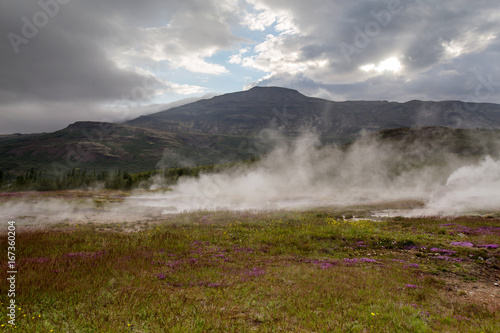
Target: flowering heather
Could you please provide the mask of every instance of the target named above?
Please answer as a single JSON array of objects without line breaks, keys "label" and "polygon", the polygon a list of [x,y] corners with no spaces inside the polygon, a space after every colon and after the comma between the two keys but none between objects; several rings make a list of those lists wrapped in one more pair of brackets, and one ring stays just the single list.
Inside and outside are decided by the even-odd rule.
[{"label": "flowering heather", "polygon": [[[492,279],[473,279],[478,274],[489,276],[497,274],[499,244],[494,235],[475,234],[467,237],[450,238],[449,232],[466,228],[454,225],[440,227],[440,231],[428,236],[438,223],[456,222],[469,226],[471,231],[495,232],[492,228],[478,229],[486,220],[479,218],[459,218],[447,220],[420,218],[406,218],[362,224],[340,221],[325,223],[326,216],[337,213],[329,209],[324,213],[318,210],[311,212],[265,212],[232,228],[233,213],[223,212],[208,216],[206,224],[201,223],[204,214],[172,215],[165,220],[120,231],[97,224],[90,224],[71,234],[61,232],[67,224],[45,230],[28,231],[19,234],[19,262],[24,283],[20,284],[24,304],[20,304],[18,327],[19,332],[56,332],[62,321],[72,330],[84,329],[97,332],[128,331],[160,332],[169,327],[180,332],[211,331],[307,331],[434,332],[444,331],[455,332],[498,331],[498,309],[493,299],[480,312],[474,297],[456,297],[455,289],[443,288],[443,278],[453,286],[472,279],[479,295],[483,286],[492,286]],[[474,247],[456,247],[449,244],[453,241],[472,242]],[[31,313],[41,311],[43,320],[35,321]],[[5,317],[7,306],[0,304],[0,315]],[[7,270],[2,261],[3,275],[5,279]],[[282,222],[270,222],[283,215]],[[89,302],[82,301],[95,294]]]},{"label": "flowering heather", "polygon": [[320,266],[321,269],[326,269],[331,268],[337,265],[337,262],[333,261],[325,260],[315,260],[311,262],[314,264]]},{"label": "flowering heather", "polygon": [[420,314],[421,316],[426,317],[430,317],[430,313],[427,311],[421,311]]},{"label": "flowering heather", "polygon": [[240,252],[248,254],[252,253],[255,251],[251,248],[247,247],[242,247],[234,245],[232,249],[233,252]]},{"label": "flowering heather", "polygon": [[465,261],[464,260],[464,258],[453,258],[446,255],[440,255],[442,256],[438,256],[434,257],[434,259],[443,260],[449,262],[453,262],[457,263]]},{"label": "flowering heather", "polygon": [[431,248],[430,251],[433,252],[437,252],[449,254],[455,254],[458,252],[451,250],[436,248]]},{"label": "flowering heather", "polygon": [[350,266],[354,265],[359,262],[377,262],[377,260],[369,258],[357,258],[349,259],[351,258],[346,258],[342,261],[347,265]]},{"label": "flowering heather", "polygon": [[451,242],[450,244],[454,246],[467,247],[473,247],[474,245],[472,243],[468,242]]},{"label": "flowering heather", "polygon": [[256,267],[251,270],[246,272],[247,275],[249,276],[253,276],[253,277],[262,275],[266,273],[266,271],[261,268],[257,267]]},{"label": "flowering heather", "polygon": [[480,248],[493,249],[497,248],[500,246],[497,244],[489,244],[485,245],[477,245],[476,247]]},{"label": "flowering heather", "polygon": [[207,242],[197,241],[193,241],[191,244],[192,247],[202,247],[204,245],[210,245],[210,242],[206,241]]},{"label": "flowering heather", "polygon": [[487,234],[500,233],[500,227],[486,226],[482,227],[480,227],[475,230],[476,233],[485,234]]},{"label": "flowering heather", "polygon": [[458,232],[465,234],[491,234],[500,233],[500,227],[486,226],[484,226],[476,228],[470,228],[465,226],[459,225],[454,229]]},{"label": "flowering heather", "polygon": [[360,258],[359,261],[362,262],[377,262],[377,260],[369,258]]},{"label": "flowering heather", "polygon": [[68,253],[64,255],[64,257],[73,258],[92,258],[94,259],[102,257],[106,251],[100,251],[96,252],[82,252]]},{"label": "flowering heather", "polygon": [[410,284],[406,284],[405,286],[406,288],[415,289],[421,288],[421,287],[416,285]]}]

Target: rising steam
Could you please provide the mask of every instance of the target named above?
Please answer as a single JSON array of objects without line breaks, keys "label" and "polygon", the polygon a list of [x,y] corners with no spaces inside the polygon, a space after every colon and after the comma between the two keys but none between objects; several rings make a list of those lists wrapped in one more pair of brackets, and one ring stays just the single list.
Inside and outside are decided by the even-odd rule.
[{"label": "rising steam", "polygon": [[182,178],[170,193],[132,197],[129,203],[155,207],[165,207],[164,213],[189,210],[226,209],[232,210],[253,209],[306,208],[322,206],[342,206],[404,200],[417,200],[428,204],[421,213],[449,215],[476,210],[500,208],[498,192],[500,163],[488,158],[478,165],[465,166],[472,161],[461,159],[456,155],[443,153],[432,163],[427,163],[432,157],[432,152],[418,144],[401,150],[389,143],[383,143],[371,137],[357,141],[346,150],[336,146],[320,147],[318,136],[308,133],[289,144],[283,143],[259,162],[250,166],[237,168],[221,174],[206,174],[196,178]]},{"label": "rising steam", "polygon": [[473,211],[498,211],[500,208],[500,161],[494,160],[490,157],[487,157],[478,164],[465,166],[458,169],[447,179],[446,186],[433,193],[424,212],[431,215],[434,214],[442,215],[457,214]]},{"label": "rising steam", "polygon": [[[383,203],[410,200],[421,202],[424,208],[407,212],[392,212],[396,215],[451,215],[477,212],[500,211],[500,161],[487,156],[462,157],[457,154],[433,151],[431,147],[419,143],[399,145],[395,142],[382,141],[374,136],[365,136],[347,147],[322,146],[317,135],[307,133],[292,142],[283,142],[258,162],[233,168],[217,174],[203,174],[196,178],[181,178],[171,191],[156,193],[137,192],[121,203],[111,204],[97,208],[92,200],[81,202],[54,199],[29,202],[21,200],[0,204],[0,217],[4,219],[22,216],[35,224],[54,220],[113,221],[135,221],[147,218],[160,218],[166,214],[200,210],[262,210],[345,206]],[[158,187],[164,186],[158,178]]]}]

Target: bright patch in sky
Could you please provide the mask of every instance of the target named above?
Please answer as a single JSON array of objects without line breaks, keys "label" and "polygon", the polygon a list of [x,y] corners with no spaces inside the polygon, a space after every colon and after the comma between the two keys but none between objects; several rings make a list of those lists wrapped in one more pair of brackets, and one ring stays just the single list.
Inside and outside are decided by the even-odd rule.
[{"label": "bright patch in sky", "polygon": [[401,70],[402,66],[398,59],[394,57],[392,57],[385,60],[384,60],[377,64],[368,64],[360,67],[360,69],[366,72],[370,72],[375,71],[380,73],[388,71],[393,72],[397,72]]}]

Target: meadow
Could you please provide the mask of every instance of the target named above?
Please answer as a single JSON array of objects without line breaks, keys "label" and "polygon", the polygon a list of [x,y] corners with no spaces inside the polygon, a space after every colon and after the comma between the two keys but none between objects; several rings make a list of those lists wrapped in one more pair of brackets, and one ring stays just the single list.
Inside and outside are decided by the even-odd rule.
[{"label": "meadow", "polygon": [[[301,211],[246,212],[196,212],[172,215],[153,221],[101,223],[91,222],[82,224],[65,221],[40,228],[18,226],[16,237],[17,269],[16,328],[7,324],[6,304],[9,300],[3,286],[1,296],[1,330],[12,332],[500,332],[500,248],[500,217],[496,215],[447,218],[431,217],[408,218],[396,217],[378,221],[351,218],[350,211],[326,208]],[[0,246],[3,258],[8,247],[6,233],[2,230]],[[6,282],[8,266],[2,259],[1,280]]]}]

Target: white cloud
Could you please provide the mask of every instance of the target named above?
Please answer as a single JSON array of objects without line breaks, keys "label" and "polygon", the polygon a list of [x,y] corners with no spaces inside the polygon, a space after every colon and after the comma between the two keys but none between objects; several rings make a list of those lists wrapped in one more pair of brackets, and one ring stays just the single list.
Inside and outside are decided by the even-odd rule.
[{"label": "white cloud", "polygon": [[374,71],[380,73],[388,71],[391,72],[398,72],[401,70],[402,66],[399,60],[395,57],[391,57],[382,61],[377,64],[368,64],[360,67],[360,69],[366,72],[370,72]]},{"label": "white cloud", "polygon": [[248,52],[248,48],[241,48],[238,53],[233,55],[229,57],[228,62],[232,64],[242,64],[243,62],[243,54],[247,53]]},{"label": "white cloud", "polygon": [[302,73],[309,70],[314,70],[324,68],[328,62],[326,59],[303,59],[299,51],[296,50],[296,45],[293,44],[293,40],[289,39],[287,35],[274,35],[268,34],[265,41],[255,46],[254,50],[257,55],[242,58],[237,60],[244,66],[256,69],[273,74],[281,73],[294,74]]},{"label": "white cloud", "polygon": [[276,16],[271,12],[266,10],[259,13],[246,13],[243,18],[241,24],[248,27],[250,30],[254,30],[263,31],[268,27],[272,25],[276,20]]}]

